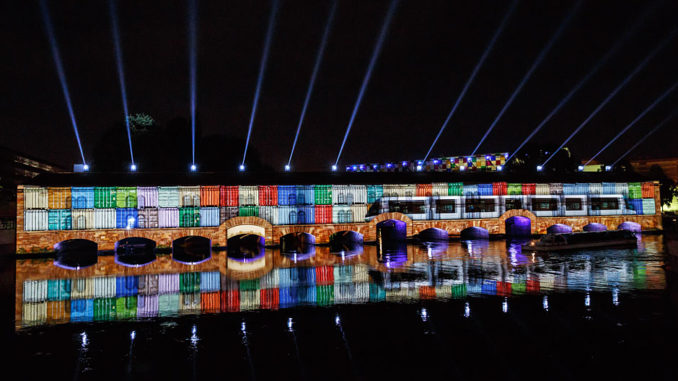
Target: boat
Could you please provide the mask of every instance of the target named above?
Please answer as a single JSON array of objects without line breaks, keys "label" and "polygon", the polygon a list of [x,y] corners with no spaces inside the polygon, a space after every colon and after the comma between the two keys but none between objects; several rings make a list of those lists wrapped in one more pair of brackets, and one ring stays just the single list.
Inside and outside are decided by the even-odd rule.
[{"label": "boat", "polygon": [[522,246],[522,250],[533,251],[549,251],[572,250],[592,248],[615,247],[637,247],[637,237],[633,232],[625,230],[617,230],[615,231],[589,232],[563,233],[565,234],[550,233],[545,235],[538,240]]}]

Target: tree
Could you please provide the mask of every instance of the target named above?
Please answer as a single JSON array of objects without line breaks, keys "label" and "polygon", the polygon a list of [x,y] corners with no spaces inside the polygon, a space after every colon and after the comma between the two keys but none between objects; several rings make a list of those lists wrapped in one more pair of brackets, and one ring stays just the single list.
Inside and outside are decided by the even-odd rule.
[{"label": "tree", "polygon": [[[557,147],[547,146],[540,146],[532,144],[527,144],[519,154],[514,157],[506,166],[507,171],[513,173],[534,173],[538,165],[542,165]],[[574,156],[568,147],[565,147],[557,152],[542,170],[546,172],[569,173],[574,173],[580,164],[580,160]]]},{"label": "tree", "polygon": [[652,180],[658,180],[660,183],[660,190],[661,204],[664,206],[670,206],[674,198],[674,197],[678,197],[678,187],[674,181],[667,176],[665,174],[662,168],[658,165],[654,165],[649,168],[648,175]]}]

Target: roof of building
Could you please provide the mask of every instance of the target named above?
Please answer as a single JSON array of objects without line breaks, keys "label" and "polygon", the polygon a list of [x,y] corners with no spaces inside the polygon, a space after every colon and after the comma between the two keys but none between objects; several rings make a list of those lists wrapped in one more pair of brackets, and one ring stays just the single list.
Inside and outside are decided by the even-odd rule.
[{"label": "roof of building", "polygon": [[637,174],[613,173],[591,173],[557,174],[549,173],[515,174],[502,172],[470,173],[441,172],[367,173],[326,172],[322,173],[305,172],[293,173],[132,173],[104,173],[87,172],[83,173],[44,173],[31,180],[24,185],[49,186],[152,186],[175,185],[283,185],[326,184],[397,184],[451,182],[478,183],[505,182],[539,183],[552,182],[612,182],[651,181],[648,177]]}]

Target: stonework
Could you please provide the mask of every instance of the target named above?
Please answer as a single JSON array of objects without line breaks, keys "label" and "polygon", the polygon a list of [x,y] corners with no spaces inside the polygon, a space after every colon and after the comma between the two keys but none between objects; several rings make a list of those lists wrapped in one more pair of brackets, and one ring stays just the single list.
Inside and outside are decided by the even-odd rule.
[{"label": "stonework", "polygon": [[655,198],[656,210],[654,215],[583,216],[577,217],[536,217],[531,211],[521,209],[509,210],[498,218],[447,220],[414,220],[401,213],[385,213],[375,216],[370,222],[335,224],[284,225],[273,225],[260,217],[233,217],[217,227],[167,228],[157,229],[102,229],[46,231],[24,231],[24,205],[23,188],[19,187],[17,194],[16,252],[20,254],[24,253],[52,251],[55,244],[68,239],[86,239],[96,242],[99,246],[99,250],[113,250],[116,242],[124,238],[135,237],[142,237],[154,240],[159,247],[171,247],[172,241],[178,238],[195,235],[211,239],[213,246],[225,247],[227,243],[228,230],[239,226],[248,225],[263,229],[266,245],[279,245],[281,237],[288,234],[302,232],[312,234],[319,245],[328,243],[332,234],[343,231],[354,231],[363,235],[365,242],[374,242],[376,238],[377,224],[390,219],[406,222],[408,237],[413,237],[423,230],[434,228],[445,230],[451,237],[458,237],[463,229],[474,226],[485,228],[492,235],[505,235],[505,220],[514,216],[523,216],[531,219],[531,233],[536,234],[545,234],[548,227],[555,224],[563,224],[571,226],[574,231],[582,231],[584,226],[590,223],[599,223],[607,226],[608,230],[615,230],[621,222],[630,221],[640,224],[643,230],[662,230],[660,209],[659,186],[655,183]]}]

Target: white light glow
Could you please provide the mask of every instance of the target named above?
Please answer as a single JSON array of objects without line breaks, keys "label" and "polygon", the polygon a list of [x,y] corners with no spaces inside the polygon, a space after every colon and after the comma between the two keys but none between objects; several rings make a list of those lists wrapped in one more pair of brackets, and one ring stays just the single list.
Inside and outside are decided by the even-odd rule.
[{"label": "white light glow", "polygon": [[541,165],[539,165],[536,167],[537,171],[541,171],[543,170],[543,166]]},{"label": "white light glow", "polygon": [[90,170],[89,169],[89,165],[85,164],[83,166],[83,170],[86,171]]},{"label": "white light glow", "polygon": [[245,170],[245,166],[246,165],[243,164],[239,165],[239,169],[240,171],[244,171]]},{"label": "white light glow", "polygon": [[130,166],[130,170],[132,171],[136,171],[137,169],[137,168],[136,164],[131,164]]},{"label": "white light glow", "polygon": [[197,166],[194,164],[193,163],[190,167],[190,170],[194,172],[197,170]]},{"label": "white light glow", "polygon": [[333,170],[331,171],[337,171],[337,165],[332,165],[331,169]]},{"label": "white light glow", "polygon": [[290,171],[291,169],[291,167],[288,163],[287,166],[286,164],[284,168],[285,170],[286,171]]},{"label": "white light glow", "polygon": [[464,316],[465,318],[469,318],[471,313],[471,311],[469,302],[467,302],[465,303],[464,312]]}]

